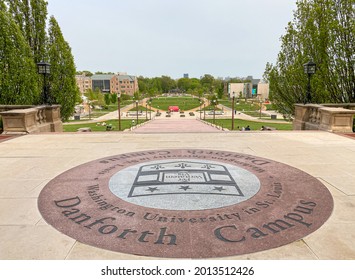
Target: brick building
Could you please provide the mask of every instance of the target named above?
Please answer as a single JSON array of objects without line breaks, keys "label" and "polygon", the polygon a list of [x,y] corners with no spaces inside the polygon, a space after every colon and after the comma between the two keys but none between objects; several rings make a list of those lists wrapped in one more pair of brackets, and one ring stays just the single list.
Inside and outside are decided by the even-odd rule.
[{"label": "brick building", "polygon": [[132,95],[139,90],[138,81],[136,76],[128,75],[125,73],[119,73],[117,74],[98,74],[91,76],[93,77],[88,77],[84,75],[77,75],[76,78],[77,84],[81,93],[83,93],[90,89],[94,90],[98,89],[104,93],[120,93],[125,94]]}]

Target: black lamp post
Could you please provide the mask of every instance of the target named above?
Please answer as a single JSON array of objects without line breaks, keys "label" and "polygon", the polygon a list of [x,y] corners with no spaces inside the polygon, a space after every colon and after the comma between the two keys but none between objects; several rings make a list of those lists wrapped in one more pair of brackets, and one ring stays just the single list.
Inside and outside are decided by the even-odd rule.
[{"label": "black lamp post", "polygon": [[201,99],[200,100],[200,118],[201,120],[202,108],[202,103],[203,103]]},{"label": "black lamp post", "polygon": [[119,131],[121,131],[121,93],[119,93],[117,94],[118,102],[118,119]]},{"label": "black lamp post", "polygon": [[150,115],[149,119],[151,120],[151,110],[152,112],[151,105],[151,101],[149,101],[150,112],[149,110]]},{"label": "black lamp post", "polygon": [[213,124],[215,124],[215,116],[216,102],[215,100],[211,101],[213,102]]},{"label": "black lamp post", "polygon": [[145,105],[147,105],[145,107],[146,121],[148,120],[148,113],[147,115],[148,111],[147,113],[148,107],[147,101]]},{"label": "black lamp post", "polygon": [[137,122],[137,126],[138,124],[138,119],[139,121],[138,112],[138,100],[136,100],[136,112]]},{"label": "black lamp post", "polygon": [[311,85],[310,80],[311,82],[311,77],[316,71],[316,65],[314,62],[310,61],[302,66],[304,66],[304,71],[307,75],[308,73],[308,84],[307,89],[306,98],[304,103],[310,103],[312,102],[311,89]]},{"label": "black lamp post", "polygon": [[43,93],[43,102],[44,104],[48,104],[50,103],[48,90],[46,76],[50,74],[50,67],[51,65],[49,63],[45,62],[42,61],[42,62],[37,63],[38,74],[42,74],[44,76]]},{"label": "black lamp post", "polygon": [[234,130],[234,111],[235,97],[235,92],[233,92],[232,103],[232,130]]}]

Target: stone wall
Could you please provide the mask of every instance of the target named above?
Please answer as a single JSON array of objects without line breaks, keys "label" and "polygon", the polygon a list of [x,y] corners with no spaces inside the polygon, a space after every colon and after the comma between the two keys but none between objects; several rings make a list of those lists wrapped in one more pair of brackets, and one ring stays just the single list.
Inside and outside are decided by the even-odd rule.
[{"label": "stone wall", "polygon": [[293,122],[293,130],[322,130],[332,132],[336,132],[349,133],[353,132],[353,126],[355,111],[355,104],[324,104],[320,105],[314,104],[295,104],[295,118]]},{"label": "stone wall", "polygon": [[62,122],[60,116],[60,105],[45,105],[41,106],[34,107],[28,106],[23,106],[19,108],[13,109],[12,105],[10,110],[0,112],[2,118],[3,126],[3,134],[25,134],[43,132],[63,132],[63,127]]}]

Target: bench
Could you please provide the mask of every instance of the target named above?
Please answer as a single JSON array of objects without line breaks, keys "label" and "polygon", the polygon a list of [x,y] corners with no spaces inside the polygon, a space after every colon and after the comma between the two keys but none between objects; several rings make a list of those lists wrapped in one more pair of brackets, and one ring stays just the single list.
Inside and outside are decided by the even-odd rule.
[{"label": "bench", "polygon": [[91,128],[89,127],[85,127],[77,129],[77,132],[91,132]]}]

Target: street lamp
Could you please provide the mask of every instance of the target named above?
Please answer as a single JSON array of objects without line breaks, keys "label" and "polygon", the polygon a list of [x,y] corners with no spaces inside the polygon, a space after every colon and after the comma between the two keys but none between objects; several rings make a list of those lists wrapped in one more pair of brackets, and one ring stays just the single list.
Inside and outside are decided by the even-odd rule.
[{"label": "street lamp", "polygon": [[46,76],[50,74],[50,67],[51,65],[49,63],[45,62],[42,61],[42,62],[37,63],[38,74],[42,74],[44,76],[43,93],[43,103],[46,104],[50,103],[49,97],[47,84],[46,77]]},{"label": "street lamp", "polygon": [[235,96],[235,92],[233,92],[232,103],[232,130],[234,130],[234,110]]},{"label": "street lamp", "polygon": [[201,99],[200,100],[200,118],[201,120],[202,108],[202,103],[203,103]]},{"label": "street lamp", "polygon": [[310,85],[311,77],[314,73],[315,75],[316,69],[316,64],[312,61],[310,61],[302,66],[304,66],[304,71],[307,75],[308,73],[308,84],[307,89],[306,98],[304,103],[310,103],[312,102],[311,89],[311,83]]},{"label": "street lamp", "polygon": [[118,119],[119,131],[121,131],[121,93],[119,93],[117,94],[118,102]]},{"label": "street lamp", "polygon": [[149,119],[151,120],[151,110],[152,112],[151,105],[151,101],[148,102],[150,103],[148,103],[150,108],[150,112],[149,110],[150,115]]},{"label": "street lamp", "polygon": [[136,112],[137,122],[137,126],[138,124],[138,100],[136,100]]},{"label": "street lamp", "polygon": [[145,108],[146,122],[148,119],[147,111],[148,109],[148,105],[146,101],[146,103],[145,106],[146,104]]},{"label": "street lamp", "polygon": [[215,111],[216,107],[215,109],[216,105],[216,101],[215,100],[211,101],[213,102],[213,124],[215,124]]}]

